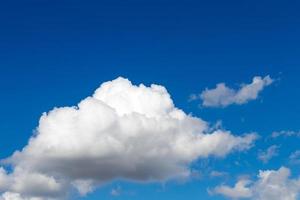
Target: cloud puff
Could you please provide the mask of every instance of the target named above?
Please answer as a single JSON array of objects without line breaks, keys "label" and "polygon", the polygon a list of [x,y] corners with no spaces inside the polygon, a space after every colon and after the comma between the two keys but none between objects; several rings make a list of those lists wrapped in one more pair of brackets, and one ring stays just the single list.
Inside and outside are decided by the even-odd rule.
[{"label": "cloud puff", "polygon": [[264,151],[260,152],[258,155],[258,159],[262,161],[264,163],[268,163],[269,160],[274,157],[278,155],[278,152],[279,146],[275,145],[270,146],[266,151]]},{"label": "cloud puff", "polygon": [[250,84],[242,84],[240,88],[237,90],[230,88],[225,85],[225,83],[220,83],[216,85],[216,88],[212,89],[207,89],[207,88],[199,95],[191,95],[190,100],[202,99],[202,105],[206,107],[225,107],[232,104],[244,104],[251,100],[253,100],[257,98],[259,93],[260,92],[267,86],[271,84],[274,80],[268,75],[263,78],[259,76],[255,76]]},{"label": "cloud puff", "polygon": [[28,145],[4,161],[7,165],[11,165],[12,169],[8,172],[1,168],[0,175],[0,189],[3,193],[1,200],[20,199],[37,200],[33,198],[52,199],[61,199],[66,197],[69,191],[76,189],[82,195],[92,191],[95,187],[110,181],[117,179],[136,181],[163,181],[176,177],[185,177],[190,175],[189,164],[199,158],[210,156],[224,156],[234,150],[243,150],[248,149],[256,138],[256,134],[247,134],[243,136],[234,136],[228,131],[219,129],[212,131],[206,122],[198,118],[186,114],[181,110],[175,107],[169,94],[164,87],[154,84],[148,87],[142,84],[135,86],[129,80],[122,78],[117,79],[103,83],[92,96],[84,99],[77,106],[56,108],[41,116],[36,132],[30,139]]},{"label": "cloud puff", "polygon": [[233,199],[245,198],[249,198],[252,197],[252,191],[251,189],[247,187],[251,182],[248,180],[240,180],[234,185],[236,186],[232,187],[224,185],[218,186],[215,189],[214,187],[213,193],[217,194],[221,194],[227,197],[229,197]]},{"label": "cloud puff", "polygon": [[270,170],[260,171],[258,176],[258,180],[254,182],[247,180],[240,180],[236,183],[234,187],[227,186],[223,185],[217,187],[211,192],[215,194],[220,194],[233,199],[239,199],[244,198],[256,200],[297,200],[299,196],[300,190],[300,179],[293,179],[289,178],[290,176],[290,169],[282,167],[278,170]]}]

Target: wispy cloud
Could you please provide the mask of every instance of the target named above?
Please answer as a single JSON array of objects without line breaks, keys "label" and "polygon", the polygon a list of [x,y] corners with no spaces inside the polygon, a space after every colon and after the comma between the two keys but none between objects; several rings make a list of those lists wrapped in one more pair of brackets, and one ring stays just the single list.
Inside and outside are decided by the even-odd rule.
[{"label": "wispy cloud", "polygon": [[276,131],[272,132],[271,137],[273,138],[282,137],[280,136],[287,137],[292,137],[292,136],[296,137],[300,137],[300,131],[284,130],[280,130],[282,131]]},{"label": "wispy cloud", "polygon": [[223,177],[228,176],[228,172],[220,171],[216,171],[214,170],[210,172],[209,176],[213,178],[219,177]]},{"label": "wispy cloud", "polygon": [[294,151],[294,152],[290,154],[289,159],[292,164],[300,164],[300,150],[298,150]]},{"label": "wispy cloud", "polygon": [[262,161],[264,163],[268,163],[269,161],[269,160],[278,155],[279,146],[275,145],[270,146],[266,151],[263,151],[259,152],[258,157],[258,159]]}]

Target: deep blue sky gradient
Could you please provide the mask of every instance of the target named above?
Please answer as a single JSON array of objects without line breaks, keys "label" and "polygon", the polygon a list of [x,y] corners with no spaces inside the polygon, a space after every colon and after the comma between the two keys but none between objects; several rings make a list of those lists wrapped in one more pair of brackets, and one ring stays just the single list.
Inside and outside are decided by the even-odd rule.
[{"label": "deep blue sky gradient", "polygon": [[[213,180],[208,178],[206,172],[212,169],[230,172],[231,176],[228,181],[234,181],[237,176],[245,173],[255,175],[259,169],[276,169],[282,165],[288,165],[287,156],[299,147],[299,139],[282,139],[271,140],[265,139],[274,130],[300,130],[299,104],[300,96],[300,1],[269,1],[265,0],[245,1],[214,1],[120,0],[95,1],[87,0],[36,0],[20,1],[12,0],[0,3],[0,154],[0,158],[5,158],[24,146],[35,128],[42,113],[48,111],[54,107],[75,105],[82,99],[91,94],[102,82],[121,76],[128,78],[135,84],[143,83],[147,85],[154,83],[165,85],[171,95],[177,107],[213,123],[222,119],[224,127],[237,134],[254,131],[258,132],[262,137],[258,142],[256,147],[247,153],[236,153],[224,159],[211,159],[195,163],[193,167],[203,173],[200,179],[191,180],[186,183],[146,184],[139,185],[134,183],[120,182],[109,184],[84,199],[90,200],[99,199],[114,199],[108,192],[119,184],[124,193],[116,199],[223,199],[207,195],[206,189],[225,180]],[[216,83],[223,82],[234,88],[241,83],[249,83],[254,75],[269,75],[277,81],[262,92],[259,99],[242,106],[233,105],[226,108],[199,108],[199,102],[188,102],[188,98],[191,93],[198,93],[207,87],[212,88]],[[256,159],[258,149],[264,149],[273,144],[280,144],[280,154],[275,160],[265,165]],[[290,166],[296,174],[300,166]]]}]

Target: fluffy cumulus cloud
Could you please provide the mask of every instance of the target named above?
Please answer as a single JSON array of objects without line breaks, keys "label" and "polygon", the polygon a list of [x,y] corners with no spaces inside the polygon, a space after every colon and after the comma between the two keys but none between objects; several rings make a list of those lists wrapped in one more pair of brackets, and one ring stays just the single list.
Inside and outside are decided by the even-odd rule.
[{"label": "fluffy cumulus cloud", "polygon": [[42,115],[35,133],[24,148],[3,161],[11,170],[0,169],[0,190],[2,194],[1,200],[41,200],[63,199],[67,197],[70,191],[76,191],[82,195],[92,191],[96,187],[113,180],[120,179],[142,182],[151,181],[163,181],[177,177],[185,177],[190,175],[189,164],[199,158],[211,156],[224,156],[234,150],[243,150],[248,149],[256,138],[256,134],[252,133],[241,136],[234,136],[230,132],[221,129],[211,130],[207,123],[199,118],[187,114],[175,107],[169,94],[163,86],[153,84],[149,88],[142,84],[138,86],[132,84],[128,79],[118,78],[112,81],[105,82],[95,91],[93,95],[82,100],[77,106],[56,108]]},{"label": "fluffy cumulus cloud", "polygon": [[254,182],[247,180],[240,180],[232,187],[224,185],[219,186],[213,189],[212,193],[216,194],[220,194],[225,196],[231,199],[241,199],[246,198],[244,199],[261,200],[296,200],[299,198],[300,188],[300,179],[294,179],[290,178],[290,169],[282,167],[278,170],[267,170],[259,172],[258,179]]},{"label": "fluffy cumulus cloud", "polygon": [[259,93],[267,86],[271,84],[274,80],[269,76],[262,77],[258,76],[255,76],[250,84],[242,84],[239,89],[236,90],[228,87],[224,83],[220,83],[216,85],[216,88],[212,89],[206,89],[199,95],[191,95],[191,100],[201,99],[202,101],[202,105],[206,107],[225,107],[232,104],[244,104],[251,100],[257,99]]}]

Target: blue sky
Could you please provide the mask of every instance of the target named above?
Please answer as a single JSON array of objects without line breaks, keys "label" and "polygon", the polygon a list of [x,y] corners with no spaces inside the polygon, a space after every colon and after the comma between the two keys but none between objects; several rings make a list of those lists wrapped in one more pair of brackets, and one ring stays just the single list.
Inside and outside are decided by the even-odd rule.
[{"label": "blue sky", "polygon": [[[296,1],[183,1],[92,1],[66,0],[56,1],[40,0],[2,2],[0,8],[0,87],[1,91],[0,106],[0,158],[6,158],[26,146],[36,127],[41,114],[57,107],[76,105],[79,101],[92,94],[103,82],[112,80],[120,76],[127,78],[134,84],[142,83],[148,86],[153,83],[166,87],[176,107],[184,111],[213,124],[220,120],[224,129],[229,130],[236,136],[255,131],[260,137],[249,151],[233,152],[222,158],[210,157],[193,161],[189,167],[201,175],[184,181],[172,180],[166,182],[138,183],[131,181],[115,181],[105,184],[84,197],[71,197],[77,199],[200,199],[227,199],[221,195],[211,195],[206,191],[221,184],[232,185],[242,176],[248,175],[254,181],[259,170],[277,170],[284,165],[291,170],[292,178],[296,179],[299,174],[299,164],[292,163],[288,157],[299,148],[300,138],[294,135],[271,138],[273,131],[299,131],[300,70],[299,66],[300,36],[300,3]],[[230,88],[238,89],[241,84],[250,84],[254,76],[264,77],[268,75],[275,81],[261,91],[256,99],[241,105],[230,105],[226,107],[201,107],[202,100],[189,101],[190,94],[199,94],[207,88],[212,89],[219,83],[223,82]],[[278,155],[264,163],[257,156],[273,145],[278,145]],[[208,175],[213,171],[223,172],[227,175],[213,178]],[[110,194],[115,188],[120,193],[117,197]]]}]

